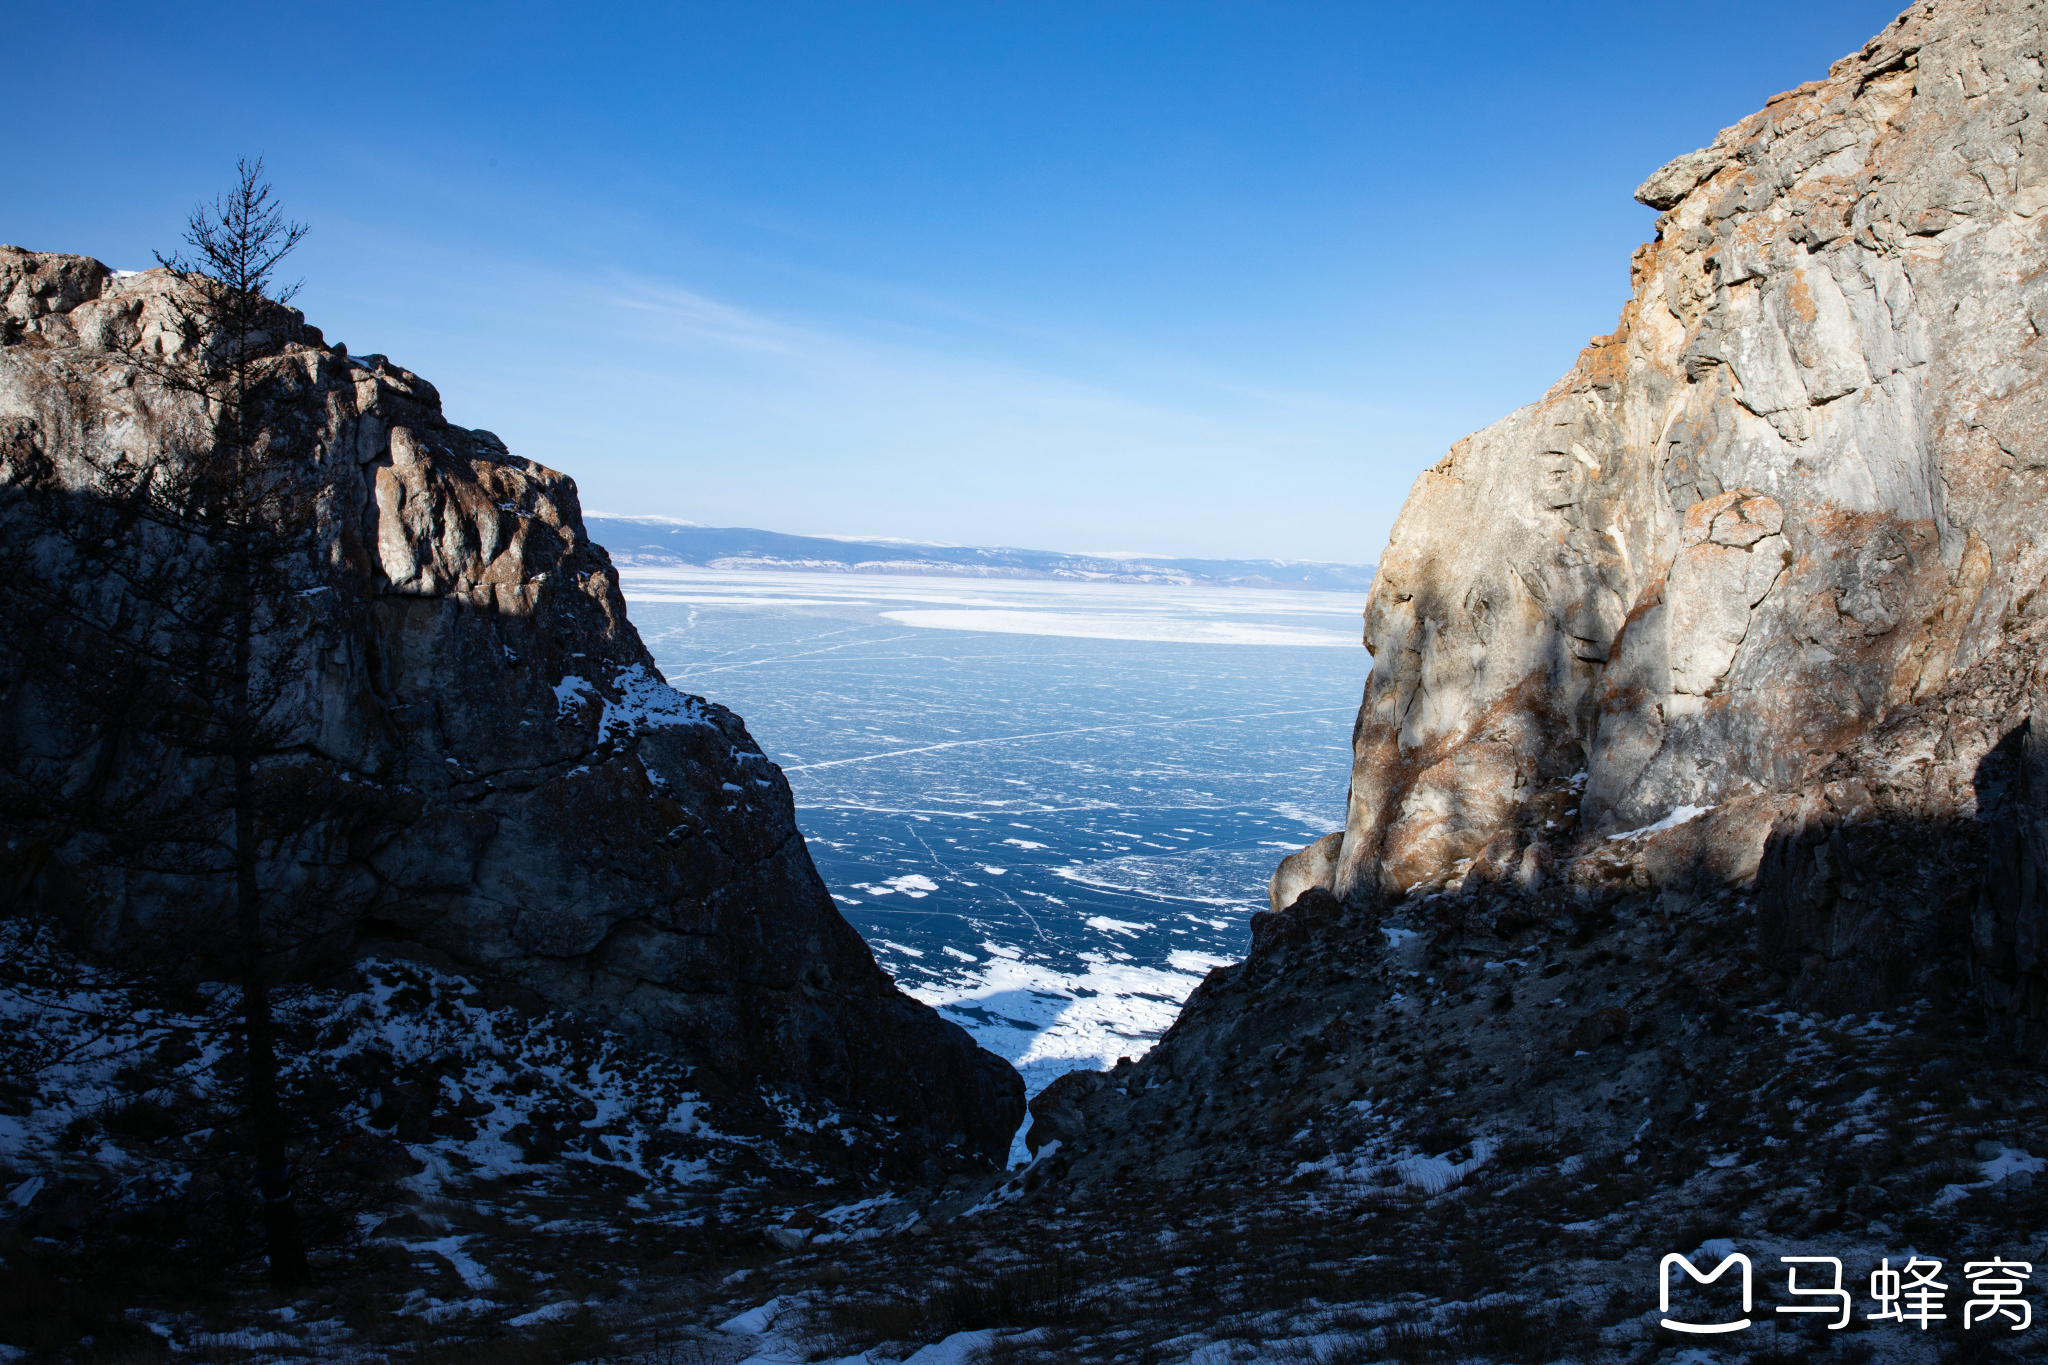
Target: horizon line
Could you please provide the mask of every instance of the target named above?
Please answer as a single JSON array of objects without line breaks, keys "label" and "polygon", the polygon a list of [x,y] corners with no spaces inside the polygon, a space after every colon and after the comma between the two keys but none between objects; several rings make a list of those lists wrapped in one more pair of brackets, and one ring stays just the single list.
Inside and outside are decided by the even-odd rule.
[{"label": "horizon line", "polygon": [[1376,568],[1375,562],[1292,560],[1264,557],[1054,549],[1005,545],[981,545],[890,536],[872,536],[829,533],[777,532],[764,527],[720,526],[657,514],[626,514],[586,509],[582,516],[587,520],[619,521],[693,529],[753,532],[840,543],[909,546],[939,549],[980,550],[1059,555],[1116,562],[1200,562],[1258,564],[1281,566],[1304,565],[1325,567]]}]

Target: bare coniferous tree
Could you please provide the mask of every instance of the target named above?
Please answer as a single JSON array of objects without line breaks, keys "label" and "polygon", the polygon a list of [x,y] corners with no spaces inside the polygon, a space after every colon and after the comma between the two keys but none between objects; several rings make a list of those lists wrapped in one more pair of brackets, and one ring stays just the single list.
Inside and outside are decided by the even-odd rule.
[{"label": "bare coniferous tree", "polygon": [[278,1290],[296,1288],[308,1279],[306,1254],[294,1205],[271,995],[273,953],[258,872],[260,846],[257,763],[274,746],[269,714],[293,671],[258,656],[290,585],[290,560],[304,557],[310,505],[288,443],[276,440],[262,417],[274,378],[277,319],[298,286],[276,288],[273,273],[308,230],[283,218],[258,159],[238,161],[236,182],[226,195],[190,216],[184,253],[157,259],[185,276],[190,293],[171,297],[186,344],[168,357],[145,358],[144,367],[165,388],[192,396],[204,407],[208,437],[178,458],[142,466],[115,460],[99,469],[102,490],[116,506],[195,548],[204,559],[183,604],[188,688],[179,700],[190,715],[186,748],[223,759],[230,782],[233,924],[246,1072],[246,1114],[257,1173],[271,1281]]},{"label": "bare coniferous tree", "polygon": [[258,161],[240,161],[231,191],[190,217],[184,253],[158,259],[180,279],[163,297],[163,342],[130,350],[127,360],[174,403],[150,405],[160,420],[146,449],[113,440],[88,386],[78,386],[63,451],[75,473],[61,478],[49,458],[9,450],[10,495],[27,501],[51,558],[8,547],[7,612],[23,629],[4,651],[12,677],[39,675],[46,781],[11,782],[6,803],[31,815],[47,848],[65,847],[123,887],[126,922],[85,933],[97,946],[150,959],[142,974],[163,981],[229,981],[239,999],[219,1001],[241,1046],[244,1146],[261,1202],[262,1247],[274,1287],[288,1291],[308,1281],[308,1256],[294,1193],[274,1004],[293,895],[265,870],[263,844],[279,849],[321,817],[291,782],[293,699],[301,683],[318,481],[291,415],[291,343],[302,326],[274,272],[307,229],[282,217]]}]

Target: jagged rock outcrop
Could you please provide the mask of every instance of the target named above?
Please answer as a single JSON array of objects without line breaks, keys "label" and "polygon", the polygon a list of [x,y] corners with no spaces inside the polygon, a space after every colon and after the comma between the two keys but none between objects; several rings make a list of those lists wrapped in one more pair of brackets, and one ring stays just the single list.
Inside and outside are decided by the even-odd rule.
[{"label": "jagged rock outcrop", "polygon": [[[1365,616],[1374,666],[1358,721],[1346,829],[1286,861],[1272,882],[1276,911],[1315,885],[1352,900],[1438,892],[1573,853],[1572,876],[1598,884],[1614,868],[1640,886],[1749,883],[1761,865],[1790,877],[1783,842],[1812,839],[1813,805],[1842,755],[1903,710],[1972,695],[1979,752],[2020,744],[2035,693],[1991,681],[2012,638],[2048,612],[2048,274],[2048,117],[2041,9],[2030,2],[1916,4],[1857,53],[1649,177],[1636,196],[1663,213],[1633,263],[1634,293],[1614,334],[1596,339],[1544,398],[1463,441],[1416,483],[1394,529]],[[1976,951],[2011,976],[2004,1003],[2038,1018],[2035,900],[1995,887],[1976,917]],[[1968,777],[1939,797],[1907,804],[1925,827],[1979,826],[1978,799]],[[1629,858],[1606,857],[1607,837],[1674,818]],[[1790,895],[1810,938],[1816,889]],[[1582,772],[1580,799],[1560,809],[1559,784]]]},{"label": "jagged rock outcrop", "polygon": [[[292,614],[278,608],[289,684],[276,710],[287,733],[266,765],[267,780],[296,782],[317,814],[266,849],[264,881],[326,917],[324,938],[437,955],[688,1059],[711,1091],[785,1085],[898,1123],[911,1162],[955,1148],[1000,1163],[1024,1107],[1015,1071],[896,988],[833,906],[797,831],[788,784],[729,710],[668,688],[630,623],[608,556],[585,535],[572,479],[510,453],[494,435],[448,424],[433,386],[380,356],[352,357],[284,310],[276,320],[284,387],[265,420],[297,452],[318,525],[309,526]],[[181,284],[168,270],[119,276],[91,259],[0,248],[0,527],[15,591],[93,571],[54,526],[50,509],[93,496],[84,451],[157,457],[193,424],[190,402],[156,384],[136,357],[189,345],[164,302]],[[146,790],[190,797],[221,777],[216,762],[124,736],[114,711],[79,713],[24,628],[0,661],[0,749],[14,793]],[[111,944],[224,894],[218,883],[102,858],[105,843],[55,824],[16,830],[6,856],[10,892],[70,907]]]}]

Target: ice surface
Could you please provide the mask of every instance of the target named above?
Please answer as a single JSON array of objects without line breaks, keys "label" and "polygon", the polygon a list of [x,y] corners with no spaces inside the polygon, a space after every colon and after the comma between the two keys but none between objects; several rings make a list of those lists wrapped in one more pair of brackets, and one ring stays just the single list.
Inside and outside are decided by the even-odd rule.
[{"label": "ice surface", "polygon": [[2037,1174],[2048,1166],[2048,1161],[2032,1156],[2024,1149],[2006,1148],[2001,1146],[2000,1155],[1979,1163],[1986,1183],[1994,1183],[2016,1173]]},{"label": "ice surface", "polygon": [[773,1324],[781,1309],[782,1301],[779,1295],[718,1325],[720,1331],[760,1335],[767,1331]]},{"label": "ice surface", "polygon": [[934,578],[912,580],[882,575],[835,575],[828,581],[812,575],[757,571],[719,570],[630,565],[621,570],[628,602],[817,606],[850,605],[871,607],[876,613],[917,608],[954,608],[1067,613],[1082,616],[1113,614],[1131,618],[1278,625],[1301,621],[1332,630],[1348,629],[1355,644],[1366,594],[1076,582]]},{"label": "ice surface", "polygon": [[[862,891],[871,896],[884,896],[901,893],[913,899],[921,899],[930,893],[940,889],[937,883],[920,874],[912,873],[887,879],[879,884],[867,883],[854,883],[854,889]],[[919,952],[912,956],[922,956]]]},{"label": "ice surface", "polygon": [[1638,828],[1609,835],[1610,840],[1628,839],[1677,827],[1711,811],[1715,807],[1684,804],[1675,808],[1667,815],[1655,823]]},{"label": "ice surface", "polygon": [[[950,1335],[941,1341],[924,1347],[907,1358],[903,1365],[966,1365],[986,1359],[1001,1334],[994,1330],[984,1329]],[[1027,1335],[1024,1340],[1036,1339]]]},{"label": "ice surface", "polygon": [[615,724],[633,732],[649,726],[708,723],[699,705],[688,697],[659,680],[642,664],[635,664],[618,672],[613,679],[614,687],[620,694],[619,702],[607,702],[601,722],[601,732],[609,734]]},{"label": "ice surface", "polygon": [[999,633],[1121,640],[1246,645],[1280,645],[1357,648],[1358,640],[1353,634],[1310,627],[1193,619],[1179,616],[1145,618],[1106,613],[1079,613],[1003,610],[924,610],[883,612],[884,618],[919,627]]},{"label": "ice surface", "polygon": [[1936,1208],[1961,1200],[1973,1191],[1985,1189],[2015,1174],[2033,1175],[2048,1168],[2048,1160],[2031,1156],[2026,1150],[1999,1146],[1999,1154],[1978,1163],[1983,1179],[1974,1183],[1945,1185],[1932,1202]]},{"label": "ice surface", "polygon": [[482,1265],[462,1250],[463,1244],[470,1239],[462,1235],[453,1235],[435,1241],[416,1243],[413,1249],[433,1253],[447,1262],[467,1287],[473,1290],[494,1288],[494,1281]]},{"label": "ice surface", "polygon": [[[1357,643],[1362,596],[1253,590],[818,576],[626,568],[623,580],[633,619],[672,684],[730,705],[789,778],[811,854],[845,914],[904,988],[1020,1067],[1032,1094],[1068,1069],[1105,1067],[1148,1050],[1206,971],[1241,957],[1273,868],[1286,852],[1341,826],[1352,722],[1370,659]],[[929,629],[891,615],[939,609],[1102,627],[1024,635],[1000,627]],[[1349,649],[1332,649],[1304,634],[1340,636]]]},{"label": "ice surface", "polygon": [[558,712],[564,716],[573,716],[595,693],[590,684],[582,677],[572,674],[565,677],[553,687],[558,706]]}]

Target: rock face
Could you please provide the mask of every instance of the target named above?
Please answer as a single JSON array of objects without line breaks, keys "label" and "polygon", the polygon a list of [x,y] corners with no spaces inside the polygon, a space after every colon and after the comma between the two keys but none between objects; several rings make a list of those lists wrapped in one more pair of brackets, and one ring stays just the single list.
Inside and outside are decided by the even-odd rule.
[{"label": "rock face", "polygon": [[[1956,753],[2030,755],[2027,718],[2040,691],[2010,651],[2048,608],[2048,344],[2048,96],[2043,90],[2041,11],[2032,3],[1942,3],[1913,6],[1860,51],[1648,178],[1636,197],[1663,212],[1633,263],[1634,296],[1613,335],[1597,338],[1544,398],[1463,441],[1416,482],[1392,534],[1365,616],[1374,665],[1357,725],[1346,829],[1285,862],[1272,883],[1276,911],[1315,885],[1352,901],[1454,890],[1473,877],[1531,876],[1582,839],[1572,875],[1599,880],[1603,837],[1680,818],[1626,873],[1653,886],[1793,877],[1790,845],[1810,846],[1829,791],[1880,725],[1929,737],[1949,785],[1895,812],[1928,828],[1980,827],[1978,790]],[[2038,1021],[2044,989],[2033,886],[2042,792],[2006,783],[2000,802],[2034,802],[1994,859],[2012,882],[1972,911],[1981,971],[2005,973],[2000,1004]],[[1771,905],[1802,904],[1792,936],[1819,934],[1821,889],[1802,873]],[[1855,976],[1818,964],[1811,980],[1842,984]],[[1850,931],[1821,935],[1846,954]],[[1570,805],[1554,798],[1583,772]]]},{"label": "rock face", "polygon": [[[330,813],[266,854],[264,880],[319,906],[346,939],[444,957],[688,1059],[711,1090],[787,1086],[892,1121],[912,1162],[954,1148],[1000,1162],[1024,1108],[1015,1071],[896,988],[833,906],[796,828],[789,786],[730,711],[668,687],[630,624],[610,560],[584,533],[573,481],[445,420],[432,385],[378,356],[351,359],[293,313],[279,315],[286,392],[269,421],[304,457],[319,524],[308,529],[301,616],[288,621],[294,684],[279,705],[288,733],[268,767],[323,795]],[[60,579],[89,571],[49,530],[48,508],[89,488],[86,445],[145,458],[163,450],[192,411],[135,364],[136,355],[185,345],[168,316],[169,271],[119,277],[91,259],[0,248],[0,445],[0,521],[14,573]],[[18,645],[0,657],[0,748],[17,792],[120,785],[145,754],[64,713],[54,680]],[[12,890],[87,912],[101,937],[115,941],[221,887],[107,870],[94,842],[53,829],[9,849]],[[169,755],[191,790],[219,778],[204,759]]]},{"label": "rock face", "polygon": [[2048,869],[2048,751],[2031,717],[2048,717],[2048,622],[2021,627],[1926,703],[1899,708],[1795,795],[1772,803],[1776,816],[1758,876],[1761,950],[1781,972],[1796,978],[1792,998],[1838,1011],[1888,1004],[1933,978],[1972,985],[1997,1032],[2027,1058],[2048,1058],[2048,943],[2043,943],[2044,869]]}]

